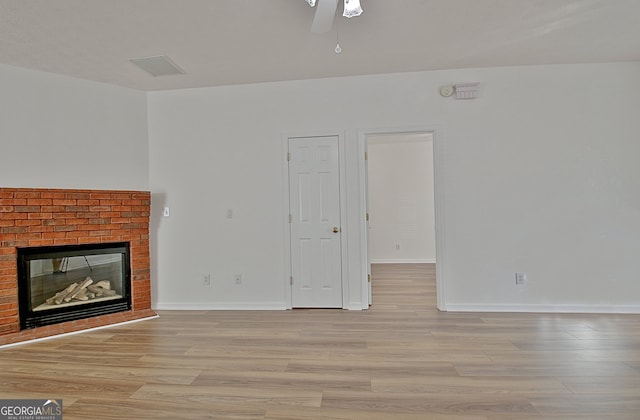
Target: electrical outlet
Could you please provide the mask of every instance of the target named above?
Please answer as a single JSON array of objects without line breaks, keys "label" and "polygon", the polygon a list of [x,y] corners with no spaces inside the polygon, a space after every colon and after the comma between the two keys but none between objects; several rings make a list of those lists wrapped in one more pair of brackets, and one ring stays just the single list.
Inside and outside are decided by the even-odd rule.
[{"label": "electrical outlet", "polygon": [[209,274],[204,274],[202,278],[202,284],[205,285],[210,285],[211,283],[211,275]]},{"label": "electrical outlet", "polygon": [[516,272],[515,275],[515,284],[518,285],[523,285],[526,283],[527,279],[527,277],[525,273],[520,272]]},{"label": "electrical outlet", "polygon": [[235,283],[236,285],[240,285],[242,282],[242,275],[240,274],[236,274],[235,277]]}]

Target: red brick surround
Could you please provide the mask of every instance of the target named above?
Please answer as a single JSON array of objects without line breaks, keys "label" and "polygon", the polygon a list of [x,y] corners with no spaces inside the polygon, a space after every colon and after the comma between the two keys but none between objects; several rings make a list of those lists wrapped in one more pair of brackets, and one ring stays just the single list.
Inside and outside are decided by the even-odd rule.
[{"label": "red brick surround", "polygon": [[[138,191],[75,190],[45,189],[0,188],[0,345],[44,337],[153,316],[150,297],[149,219],[150,213],[150,193]],[[132,310],[113,314],[20,331],[18,309],[17,268],[17,247],[99,243],[104,242],[130,242],[132,286]]]}]

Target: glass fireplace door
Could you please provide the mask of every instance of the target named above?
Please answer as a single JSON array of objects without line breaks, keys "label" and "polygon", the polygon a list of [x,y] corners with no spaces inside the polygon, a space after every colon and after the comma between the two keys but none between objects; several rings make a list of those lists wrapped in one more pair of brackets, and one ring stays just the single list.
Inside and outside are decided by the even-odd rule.
[{"label": "glass fireplace door", "polygon": [[130,286],[129,243],[111,243],[107,244],[77,245],[27,248],[18,248],[18,271],[19,307],[22,328],[28,328],[124,310],[130,309]]}]

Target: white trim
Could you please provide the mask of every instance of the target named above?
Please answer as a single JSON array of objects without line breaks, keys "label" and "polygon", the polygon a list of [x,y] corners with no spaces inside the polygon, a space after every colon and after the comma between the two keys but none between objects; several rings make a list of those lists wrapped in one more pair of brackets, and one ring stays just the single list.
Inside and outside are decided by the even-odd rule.
[{"label": "white trim", "polygon": [[360,303],[355,303],[357,304],[352,303],[347,305],[341,309],[343,309],[351,311],[362,311],[366,309],[368,308],[363,308]]},{"label": "white trim", "polygon": [[437,260],[433,259],[376,259],[372,259],[371,262],[373,264],[435,264]]},{"label": "white trim", "polygon": [[350,233],[348,221],[348,217],[347,184],[346,179],[347,175],[346,164],[346,155],[345,144],[346,132],[343,130],[337,133],[338,137],[339,167],[340,209],[340,214],[341,218],[340,223],[341,269],[342,293],[342,309],[349,309],[350,295],[350,285],[348,249],[348,238]]},{"label": "white trim", "polygon": [[446,292],[446,282],[445,273],[446,261],[445,248],[446,250],[445,237],[446,226],[445,219],[445,196],[444,192],[445,174],[444,166],[445,158],[445,145],[443,129],[440,127],[433,128],[433,136],[433,152],[434,174],[435,226],[436,252],[436,260],[438,261],[436,265],[436,292],[437,308],[442,311],[447,311]]},{"label": "white trim", "polygon": [[159,315],[156,315],[117,323],[101,326],[84,329],[65,333],[58,334],[50,336],[33,339],[2,345],[0,345],[0,349],[38,342],[69,336],[83,333],[93,331],[119,326],[125,325],[138,322],[152,319],[159,318]]},{"label": "white trim", "polygon": [[[359,149],[363,154],[367,147],[367,136],[381,134],[396,134],[431,133],[433,141],[434,187],[435,213],[435,229],[436,263],[436,305],[438,310],[447,311],[446,294],[446,279],[445,269],[446,265],[445,244],[445,206],[444,183],[444,171],[445,153],[443,128],[438,124],[425,125],[404,127],[363,129],[358,129]],[[366,252],[366,245],[367,235],[365,215],[366,209],[366,187],[367,183],[364,163],[359,169],[359,186],[361,193],[359,198],[360,204],[360,247],[365,249],[361,253],[361,268],[363,275],[364,288],[367,288],[367,272],[368,264]]]},{"label": "white trim", "polygon": [[285,275],[284,282],[284,300],[286,309],[292,309],[292,302],[290,278],[292,274],[291,267],[291,253],[290,230],[289,216],[290,202],[289,169],[289,162],[288,158],[289,150],[288,146],[289,142],[289,135],[282,135],[281,137],[282,159],[283,157],[282,184],[283,207],[282,210],[283,217],[284,257],[284,271]]},{"label": "white trim", "polygon": [[291,275],[291,245],[289,215],[290,204],[289,183],[289,164],[288,160],[289,146],[289,140],[296,138],[323,137],[338,137],[339,169],[339,173],[341,232],[340,236],[341,252],[342,294],[342,308],[347,310],[349,300],[348,251],[348,240],[349,230],[347,214],[346,177],[346,158],[345,141],[346,135],[345,130],[312,130],[300,132],[288,132],[281,135],[283,163],[283,215],[285,219],[284,224],[284,241],[285,247],[284,251],[285,277],[285,309],[292,309],[292,299],[290,279]]},{"label": "white trim", "polygon": [[282,302],[233,302],[229,303],[225,302],[217,303],[204,302],[202,303],[163,303],[154,308],[154,310],[180,311],[201,310],[243,310],[247,311],[260,310],[284,310],[288,309],[286,303]]},{"label": "white trim", "polygon": [[505,312],[520,313],[564,313],[579,314],[583,313],[604,314],[640,314],[640,305],[564,305],[560,304],[556,305],[519,304],[488,304],[484,305],[472,304],[447,304],[447,311],[454,312],[507,313]]},{"label": "white trim", "polygon": [[364,158],[368,151],[367,136],[369,132],[358,130],[358,156],[357,160],[358,164],[359,182],[358,186],[360,191],[359,198],[359,233],[361,276],[361,295],[362,309],[367,309],[372,303],[370,300],[369,264],[370,264],[368,252],[368,224],[366,219],[366,215],[368,211],[368,189],[367,168],[368,162]]}]

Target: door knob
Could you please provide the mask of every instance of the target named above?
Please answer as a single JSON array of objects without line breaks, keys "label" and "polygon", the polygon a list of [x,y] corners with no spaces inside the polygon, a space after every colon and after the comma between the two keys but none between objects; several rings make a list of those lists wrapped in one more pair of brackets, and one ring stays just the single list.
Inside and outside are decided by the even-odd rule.
[{"label": "door knob", "polygon": [[332,229],[333,233],[338,233],[340,230],[340,228],[338,227],[333,227]]}]

